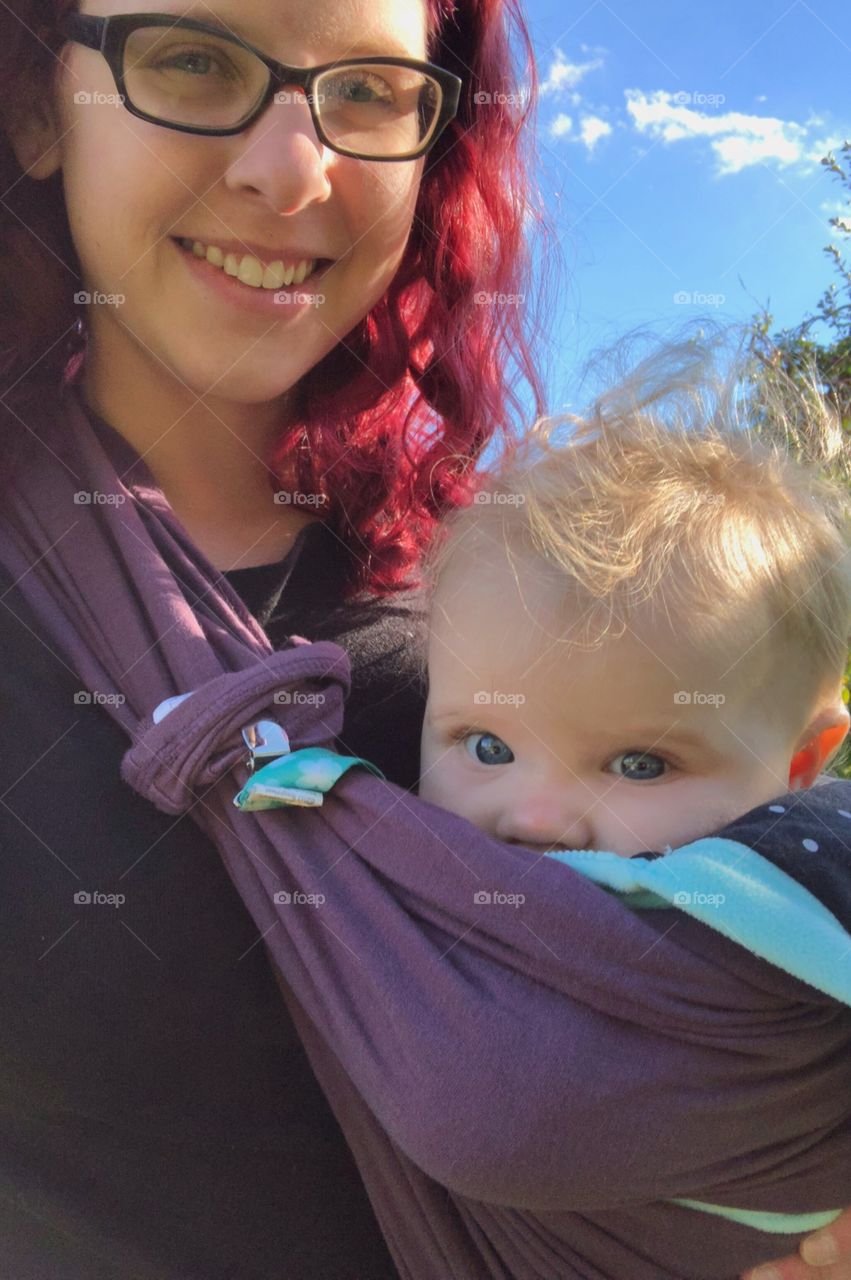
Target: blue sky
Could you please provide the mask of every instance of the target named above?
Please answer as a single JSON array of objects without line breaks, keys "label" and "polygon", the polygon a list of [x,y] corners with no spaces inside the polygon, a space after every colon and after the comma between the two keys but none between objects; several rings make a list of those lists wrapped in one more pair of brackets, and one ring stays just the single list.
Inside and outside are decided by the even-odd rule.
[{"label": "blue sky", "polygon": [[851,45],[847,0],[633,0],[524,0],[542,85],[538,117],[538,147],[542,186],[564,255],[566,274],[556,300],[549,390],[553,409],[574,399],[578,371],[587,355],[635,326],[648,324],[661,333],[702,314],[723,321],[745,320],[766,303],[780,325],[794,324],[811,308],[833,276],[822,246],[842,236],[827,223],[830,215],[851,214],[838,184],[817,161],[851,134]]}]

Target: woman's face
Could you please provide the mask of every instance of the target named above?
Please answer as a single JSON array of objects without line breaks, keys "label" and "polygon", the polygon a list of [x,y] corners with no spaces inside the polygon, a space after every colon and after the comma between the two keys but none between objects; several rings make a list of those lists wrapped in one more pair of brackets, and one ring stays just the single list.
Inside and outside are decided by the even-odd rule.
[{"label": "woman's face", "polygon": [[[93,303],[89,313],[93,360],[107,353],[113,377],[122,360],[149,366],[152,377],[162,377],[163,366],[198,397],[209,392],[235,403],[265,403],[282,395],[351,330],[383,295],[401,260],[410,229],[423,162],[367,162],[335,154],[318,142],[304,98],[274,103],[244,133],[230,137],[204,137],[177,132],[137,118],[107,100],[117,92],[103,55],[73,42],[65,45],[57,81],[58,103],[54,149],[33,176],[61,165],[71,230],[82,268],[85,291],[120,301]],[[426,56],[426,18],[423,0],[216,0],[200,6],[182,0],[90,0],[80,11],[98,15],[151,12],[220,20],[270,57],[295,65],[312,65],[362,53]],[[332,265],[300,291],[318,297],[315,304],[296,306],[274,301],[276,295],[230,279],[177,244],[182,239],[258,255],[265,263],[303,257],[331,259]]]}]

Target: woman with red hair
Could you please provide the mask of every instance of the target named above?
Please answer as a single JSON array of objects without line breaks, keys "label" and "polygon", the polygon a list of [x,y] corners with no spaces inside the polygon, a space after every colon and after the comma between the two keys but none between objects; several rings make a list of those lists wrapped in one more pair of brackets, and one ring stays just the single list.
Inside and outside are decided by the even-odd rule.
[{"label": "woman with red hair", "polygon": [[[128,726],[121,703],[66,660],[67,593],[86,568],[86,538],[116,535],[105,509],[127,501],[140,521],[110,542],[115,563],[128,566],[137,552],[164,607],[143,654],[121,649],[124,597],[89,622],[128,672],[157,664],[167,631],[176,627],[194,653],[183,682],[211,673],[195,619],[263,627],[275,648],[296,632],[345,643],[354,677],[342,738],[402,786],[414,786],[422,705],[411,633],[418,624],[415,565],[441,512],[466,498],[466,479],[490,440],[511,434],[518,376],[543,408],[523,307],[500,304],[529,274],[523,224],[533,207],[509,43],[512,30],[528,56],[529,42],[514,0],[311,0],[311,5],[258,0],[123,5],[117,0],[15,0],[0,11],[2,236],[3,470],[11,513],[16,477],[56,466],[77,477],[71,441],[86,440],[121,466],[125,490],[78,486],[63,535],[30,561],[34,575],[6,565],[3,575],[3,796],[0,849],[4,872],[4,1089],[2,1257],[4,1275],[52,1280],[262,1280],[281,1273],[296,1280],[388,1280],[397,1274],[344,1141],[285,1010],[256,932],[202,823],[169,817],[119,782]],[[37,541],[48,527],[36,506],[19,517]],[[841,1276],[789,1261],[786,1276]],[[149,556],[167,527],[173,559]],[[233,615],[207,611],[219,591],[232,602]],[[50,566],[40,610],[29,589]]]}]

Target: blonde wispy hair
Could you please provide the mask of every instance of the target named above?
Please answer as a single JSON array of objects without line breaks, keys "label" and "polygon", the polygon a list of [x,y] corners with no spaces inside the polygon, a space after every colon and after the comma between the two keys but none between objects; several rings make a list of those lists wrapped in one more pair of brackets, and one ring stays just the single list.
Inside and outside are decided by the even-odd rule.
[{"label": "blonde wispy hair", "polygon": [[563,637],[573,644],[593,646],[647,617],[664,616],[692,644],[746,665],[759,653],[763,672],[778,659],[795,664],[797,701],[806,704],[845,670],[851,626],[851,452],[844,428],[813,378],[798,386],[748,355],[739,339],[731,359],[728,332],[710,337],[698,336],[661,346],[600,395],[585,415],[564,414],[539,420],[520,444],[484,481],[475,503],[449,515],[424,563],[425,588],[431,596],[450,565],[468,549],[490,544],[502,549],[520,577],[531,567],[543,569],[572,611],[572,624]]}]

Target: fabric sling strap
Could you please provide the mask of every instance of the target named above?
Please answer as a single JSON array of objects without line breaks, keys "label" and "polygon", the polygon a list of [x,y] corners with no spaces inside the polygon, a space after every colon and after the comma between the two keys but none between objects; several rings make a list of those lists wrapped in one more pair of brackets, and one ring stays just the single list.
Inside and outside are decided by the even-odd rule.
[{"label": "fabric sling strap", "polygon": [[[362,1166],[375,1165],[369,1191],[405,1275],[445,1280],[448,1275],[502,1276],[501,1265],[463,1224],[485,1200],[487,1222],[503,1203],[553,1209],[568,1202],[609,1204],[612,1161],[628,1184],[627,1150],[636,1151],[635,1185],[659,1201],[682,1193],[662,1130],[676,1131],[698,1167],[718,1167],[729,1131],[722,1113],[710,1128],[673,1097],[660,1099],[659,1115],[624,1109],[608,1140],[601,1130],[609,1116],[576,1085],[609,1064],[614,1097],[634,1079],[648,1099],[654,1054],[636,1057],[626,1043],[635,1010],[643,1046],[658,1033],[668,1069],[695,1070],[723,1026],[718,970],[647,926],[644,917],[578,876],[562,894],[564,867],[501,845],[449,814],[433,809],[426,839],[422,820],[410,821],[403,794],[387,787],[380,838],[355,855],[366,825],[358,809],[335,810],[324,835],[322,815],[301,810],[240,812],[233,799],[250,778],[244,730],[258,721],[279,719],[298,749],[331,747],[341,730],[349,663],[337,645],[319,642],[276,651],[231,587],[189,541],[148,469],[117,432],[95,430],[69,386],[60,406],[25,424],[37,439],[21,460],[0,502],[0,556],[59,659],[71,668],[125,730],[131,743],[120,768],[124,781],[164,812],[190,815],[215,846],[317,1040],[333,1049],[325,1075],[350,1109],[363,1106],[348,1134]],[[730,1124],[751,1113],[758,1132],[796,1122],[785,1095],[732,1076]],[[313,889],[312,870],[335,867],[340,891],[319,928],[310,912],[292,912],[284,919],[274,891]],[[480,923],[472,889],[523,871],[531,900],[527,925],[512,911],[494,911]],[[464,1182],[451,1145],[462,1131],[469,1148],[463,1215],[453,1207],[456,1192],[426,1193],[429,1179]],[[497,1104],[512,1108],[521,1092],[528,1109],[523,1128],[511,1130],[509,1155]],[[539,1229],[516,1220],[506,1250],[539,1248]],[[306,685],[323,699],[291,700],[280,718],[273,695],[281,688]],[[816,1213],[837,1211],[829,1177],[813,1203],[798,1207]],[[676,1037],[683,1011],[707,1022],[700,1035]],[[706,995],[671,1003],[669,975]],[[576,1145],[560,1149],[564,1108],[570,1107]],[[571,1062],[576,1079],[567,1093],[558,1088],[559,1063]],[[371,796],[386,783],[362,773],[357,786]],[[641,1142],[620,1142],[624,1125],[640,1124]],[[558,953],[539,939],[569,936],[573,943]],[[786,1134],[792,1161],[799,1159],[798,1134]],[[549,1030],[528,1053],[530,1028]],[[171,698],[171,710],[157,720],[153,712]],[[425,1256],[420,1231],[434,1240]],[[435,963],[454,947],[452,964]],[[586,958],[600,950],[593,974]],[[743,1152],[736,1179],[748,1172]],[[771,1209],[796,1207],[781,1198]]]}]

